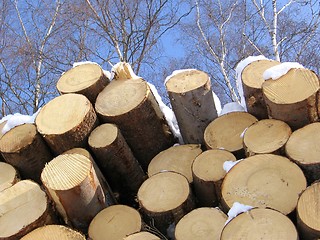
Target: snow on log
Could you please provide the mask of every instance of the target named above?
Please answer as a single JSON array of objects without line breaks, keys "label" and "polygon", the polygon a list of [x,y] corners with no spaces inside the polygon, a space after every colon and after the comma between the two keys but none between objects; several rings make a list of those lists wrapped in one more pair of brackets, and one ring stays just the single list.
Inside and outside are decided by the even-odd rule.
[{"label": "snow on log", "polygon": [[0,192],[10,187],[16,183],[20,180],[19,175],[17,171],[13,166],[9,164],[4,162],[0,162]]},{"label": "snow on log", "polygon": [[142,227],[142,219],[138,211],[135,209],[125,205],[114,205],[104,209],[97,214],[93,219],[90,224],[88,232],[89,239],[96,240],[106,240],[104,239],[113,240],[117,240],[122,239],[128,235],[134,233],[141,231]]},{"label": "snow on log", "polygon": [[74,94],[66,94],[55,98],[46,104],[40,111],[36,119],[36,125],[39,132],[42,135],[54,154],[58,155],[70,149],[77,147],[87,147],[87,140],[90,133],[98,124],[98,120],[93,107],[89,100],[84,96],[80,94]]},{"label": "snow on log", "polygon": [[243,70],[241,76],[242,82],[245,101],[247,109],[247,112],[255,116],[259,120],[268,118],[268,114],[266,105],[264,99],[263,100],[262,85],[264,81],[263,75],[264,71],[271,67],[281,64],[279,62],[267,59],[261,60],[255,61],[246,66]]},{"label": "snow on log", "polygon": [[67,224],[80,230],[85,233],[86,232],[90,222],[97,213],[106,207],[106,200],[103,191],[95,173],[92,162],[85,156],[78,154],[63,154],[55,158],[46,165],[41,175],[41,179],[45,187],[53,200],[58,211]]},{"label": "snow on log", "polygon": [[320,188],[320,183],[316,182],[307,188],[301,195],[298,202],[297,207],[297,227],[300,233],[301,239],[307,240],[320,239],[320,221],[319,217],[320,205],[320,198],[319,194]]},{"label": "snow on log", "polygon": [[0,140],[0,150],[6,162],[10,164],[15,167],[18,171],[22,179],[31,179],[41,184],[40,178],[41,172],[44,167],[46,162],[49,162],[53,158],[51,153],[45,142],[41,136],[37,131],[36,126],[33,124],[28,123],[15,127],[2,136]]},{"label": "snow on log", "polygon": [[222,231],[220,239],[222,240],[237,239],[242,239],[245,235],[245,239],[251,239],[288,240],[298,240],[299,238],[298,233],[292,221],[288,217],[277,211],[272,209],[266,209],[256,208],[244,213],[239,215],[233,219],[226,225]]},{"label": "snow on log", "polygon": [[296,207],[299,195],[306,187],[307,185],[305,177],[301,169],[294,163],[285,157],[272,154],[259,154],[245,159],[234,166],[226,175],[223,181],[221,190],[222,198],[222,204],[225,210],[229,210],[234,202],[238,202],[255,207],[270,208],[277,210],[286,215],[292,212]]},{"label": "snow on log", "polygon": [[[318,102],[319,80],[316,74],[310,70],[302,68],[291,68],[286,74],[275,80],[267,80],[261,85],[268,111],[269,118],[279,119],[285,122],[294,130],[302,127],[308,124],[319,120],[318,106]],[[277,67],[282,65],[278,65],[273,68]],[[271,68],[267,70],[273,70]]]},{"label": "snow on log", "polygon": [[198,155],[202,152],[200,144],[187,144],[185,145],[180,145],[171,147],[161,152],[154,157],[151,161],[148,167],[148,176],[150,177],[160,172],[165,171],[171,171],[179,173],[186,177],[191,184],[193,181],[191,167],[194,160]]},{"label": "snow on log", "polygon": [[193,240],[197,239],[206,240],[219,240],[223,228],[228,217],[220,210],[215,208],[202,207],[204,208],[199,208],[193,210],[187,214],[177,223],[175,231],[175,240]]},{"label": "snow on log", "polygon": [[221,194],[221,184],[224,177],[226,173],[223,167],[224,161],[236,161],[235,156],[231,153],[225,150],[214,149],[205,151],[195,158],[192,166],[193,180],[193,184],[195,192],[195,195],[198,201],[198,206],[209,207],[214,207],[219,205]]},{"label": "snow on log", "polygon": [[118,126],[131,149],[134,155],[140,163],[143,169],[146,170],[149,163],[155,155],[173,145],[174,141],[174,138],[154,96],[153,95],[146,81],[140,78],[134,78],[136,79],[120,80],[113,80],[98,96],[96,101],[95,108],[101,121],[105,123],[113,123]]},{"label": "snow on log", "polygon": [[98,64],[90,63],[82,64],[70,69],[61,76],[57,83],[57,87],[58,91],[62,94],[71,93],[77,93],[85,95],[89,99],[92,104],[94,104],[96,99],[98,95],[110,81],[103,72],[102,68]]},{"label": "snow on log", "polygon": [[285,148],[286,156],[297,164],[303,171],[307,179],[309,184],[317,180],[320,180],[320,151],[319,147],[320,137],[320,122],[315,122],[317,123],[312,123],[308,125],[293,132],[286,144]]},{"label": "snow on log", "polygon": [[113,124],[102,124],[92,131],[88,140],[89,145],[104,175],[114,191],[120,194],[120,201],[134,201],[134,197],[142,183],[147,178],[139,163],[136,159],[117,126]]},{"label": "snow on log", "polygon": [[159,237],[149,232],[143,231],[142,232],[138,232],[138,233],[131,234],[124,238],[123,240],[162,240]]},{"label": "snow on log", "polygon": [[205,129],[209,123],[217,117],[217,111],[215,105],[209,76],[204,72],[197,70],[184,70],[172,75],[168,78],[165,84],[173,110],[176,116],[181,134],[184,141],[184,143],[197,144],[204,144],[203,135]]},{"label": "snow on log", "polygon": [[137,195],[140,206],[140,211],[144,216],[148,223],[152,224],[165,235],[185,214],[194,209],[194,202],[188,180],[183,175],[169,171],[167,172],[162,172],[152,176],[145,181],[140,188]]},{"label": "snow on log", "polygon": [[29,233],[20,239],[21,240],[34,240],[38,239],[45,240],[86,240],[85,236],[81,233],[74,230],[68,227],[61,225],[47,225],[38,228]]},{"label": "snow on log", "polygon": [[257,154],[271,153],[275,154],[284,155],[284,147],[290,136],[292,132],[288,124],[282,121],[274,119],[264,119],[257,122],[252,125],[245,131],[243,139],[243,144],[246,156],[248,157]]},{"label": "snow on log", "polygon": [[30,180],[23,180],[0,192],[0,239],[12,240],[19,239],[26,234],[38,227],[48,224],[54,223],[54,219],[53,212],[50,208],[49,202],[45,192],[40,187],[38,184]]},{"label": "snow on log", "polygon": [[231,152],[238,158],[242,158],[244,155],[242,134],[247,127],[258,121],[254,116],[246,112],[231,112],[226,114],[222,115],[210,123],[205,130],[204,134],[204,138],[207,149],[221,148]]}]

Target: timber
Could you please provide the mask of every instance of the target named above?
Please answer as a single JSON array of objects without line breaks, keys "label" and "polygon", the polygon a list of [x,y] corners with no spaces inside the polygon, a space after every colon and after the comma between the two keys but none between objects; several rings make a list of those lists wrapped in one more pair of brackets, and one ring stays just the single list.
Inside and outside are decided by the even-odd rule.
[{"label": "timber", "polygon": [[203,134],[207,125],[217,117],[217,113],[211,88],[211,82],[209,76],[204,72],[197,70],[185,70],[170,77],[165,84],[173,110],[176,116],[181,134],[185,144],[204,144]]},{"label": "timber", "polygon": [[143,231],[142,232],[138,232],[138,233],[131,234],[123,239],[124,240],[159,240],[161,239],[157,236],[149,232]]},{"label": "timber", "polygon": [[18,172],[13,166],[9,164],[4,162],[0,162],[0,192],[10,187],[19,181],[20,179]]}]

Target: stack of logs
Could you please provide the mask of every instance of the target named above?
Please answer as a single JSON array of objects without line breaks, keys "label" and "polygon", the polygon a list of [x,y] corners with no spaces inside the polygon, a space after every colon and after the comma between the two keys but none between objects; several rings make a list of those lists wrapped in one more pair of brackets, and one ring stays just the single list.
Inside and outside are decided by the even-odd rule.
[{"label": "stack of logs", "polygon": [[[157,239],[263,239],[311,239],[320,238],[320,198],[317,193],[320,189],[320,162],[319,155],[320,129],[319,116],[320,108],[318,104],[319,80],[312,71],[305,69],[292,69],[278,80],[262,81],[262,74],[269,67],[280,63],[267,60],[251,62],[242,72],[242,81],[248,112],[231,112],[218,117],[212,94],[210,79],[206,73],[196,70],[185,70],[171,76],[165,84],[185,144],[179,145],[160,109],[154,94],[145,80],[134,75],[127,63],[120,63],[120,67],[115,70],[114,80],[110,82],[99,65],[89,63],[75,67],[63,74],[56,85],[61,95],[50,101],[41,109],[34,124],[26,124],[15,127],[0,138],[0,150],[5,162],[0,162],[0,239],[112,239],[140,240]],[[227,223],[227,213],[236,201],[254,207],[247,213],[242,213]],[[222,168],[226,161],[234,162],[241,159],[228,173]]]}]

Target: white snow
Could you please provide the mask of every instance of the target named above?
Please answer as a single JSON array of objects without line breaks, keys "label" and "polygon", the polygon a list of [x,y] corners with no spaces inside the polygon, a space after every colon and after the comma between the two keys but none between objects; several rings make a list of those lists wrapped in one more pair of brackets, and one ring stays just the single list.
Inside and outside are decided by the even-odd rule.
[{"label": "white snow", "polygon": [[111,76],[110,80],[114,79],[116,73],[121,73],[121,79],[117,79],[120,80],[131,79],[135,79],[140,78],[140,77],[136,75],[132,69],[131,65],[129,63],[123,62],[119,62],[113,66],[111,70]]},{"label": "white snow", "polygon": [[95,64],[99,66],[100,66],[98,63],[90,61],[82,61],[80,62],[74,62],[73,64],[73,68],[80,65],[87,64]]},{"label": "white snow", "polygon": [[285,62],[278,65],[272,67],[264,71],[263,76],[264,80],[268,80],[271,79],[275,80],[281,77],[287,73],[290,69],[295,68],[304,68],[302,65],[296,62]]},{"label": "white snow", "polygon": [[240,138],[243,138],[246,131],[247,131],[248,127],[247,126],[241,134],[240,133]]},{"label": "white snow", "polygon": [[235,161],[229,160],[224,162],[223,165],[223,169],[228,173],[231,169],[233,167],[241,161],[244,159],[242,159]]},{"label": "white snow", "polygon": [[234,218],[241,213],[247,212],[248,211],[254,208],[251,206],[242,204],[238,202],[234,202],[232,207],[230,209],[227,214],[228,216],[228,218],[225,224],[225,225],[227,224]]},{"label": "white snow", "polygon": [[219,116],[221,116],[228,113],[232,112],[236,112],[239,111],[244,112],[245,110],[243,106],[236,102],[231,102],[226,104],[225,104],[222,109]]},{"label": "white snow", "polygon": [[27,123],[34,123],[35,121],[35,119],[38,114],[40,110],[40,108],[37,112],[30,116],[31,115],[23,115],[19,113],[11,114],[4,117],[0,120],[0,123],[7,121],[3,128],[2,129],[2,134],[4,134],[13,128],[20,125]]},{"label": "white snow", "polygon": [[167,82],[167,81],[174,76],[180,73],[184,72],[188,72],[196,70],[197,69],[179,69],[181,70],[176,70],[172,72],[172,74],[167,77],[166,78],[164,82],[165,86]]},{"label": "white snow", "polygon": [[170,129],[174,135],[178,140],[180,144],[183,144],[183,140],[180,131],[175,114],[174,113],[171,108],[170,108],[166,105],[163,103],[162,99],[154,85],[148,82],[148,84],[150,88],[151,91],[155,97],[164,116],[168,124]]},{"label": "white snow", "polygon": [[111,73],[109,71],[102,69],[105,76],[111,81],[112,80],[111,77]]},{"label": "white snow", "polygon": [[235,68],[236,74],[236,84],[237,86],[241,104],[245,110],[246,112],[246,105],[243,90],[242,80],[241,77],[243,69],[248,65],[253,62],[260,60],[267,59],[265,56],[261,55],[257,56],[250,56],[244,59],[238,63],[236,69]]},{"label": "white snow", "polygon": [[217,112],[218,116],[220,115],[222,109],[221,102],[217,95],[216,95],[214,91],[212,91],[213,96],[214,100],[215,107]]}]

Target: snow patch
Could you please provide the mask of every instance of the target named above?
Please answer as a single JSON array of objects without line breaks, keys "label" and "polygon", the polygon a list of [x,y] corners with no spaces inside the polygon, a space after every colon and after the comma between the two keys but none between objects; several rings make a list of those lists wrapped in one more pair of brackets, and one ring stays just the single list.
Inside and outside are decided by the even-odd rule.
[{"label": "snow patch", "polygon": [[225,104],[222,109],[219,116],[221,116],[228,113],[233,112],[240,112],[238,111],[244,112],[245,110],[243,106],[236,102],[231,102],[226,104]]},{"label": "snow patch", "polygon": [[268,80],[270,79],[274,80],[278,79],[287,73],[290,69],[294,68],[298,69],[299,68],[304,68],[302,65],[296,62],[285,62],[278,65],[272,67],[264,71],[263,76],[264,80]]},{"label": "snow patch", "polygon": [[244,159],[239,159],[241,160],[234,161],[230,160],[229,162],[229,160],[224,162],[223,165],[223,169],[228,173],[231,169],[233,167],[241,161]]},{"label": "snow patch", "polygon": [[117,80],[135,79],[141,78],[135,74],[130,64],[126,62],[119,62],[113,66],[111,70],[111,76],[110,80],[116,79]]},{"label": "snow patch", "polygon": [[74,67],[72,68],[76,67],[80,65],[89,64],[95,64],[99,66],[100,66],[98,63],[90,61],[82,61],[80,62],[74,62],[72,67]]},{"label": "snow patch", "polygon": [[111,73],[109,71],[102,69],[105,76],[111,81],[112,80],[111,77]]},{"label": "snow patch", "polygon": [[195,70],[197,69],[179,69],[181,70],[176,70],[172,72],[172,74],[167,77],[166,78],[164,82],[165,86],[167,82],[167,81],[174,76],[180,73],[185,72],[190,72]]},{"label": "snow patch", "polygon": [[215,107],[217,112],[218,116],[220,115],[222,109],[221,104],[221,102],[217,95],[216,95],[214,91],[212,91],[213,96],[214,100]]},{"label": "snow patch", "polygon": [[246,131],[247,131],[248,127],[247,126],[241,134],[240,133],[240,138],[243,138]]},{"label": "snow patch", "polygon": [[228,218],[225,224],[225,225],[227,224],[234,218],[241,213],[247,212],[248,211],[254,208],[251,206],[242,204],[238,202],[234,202],[232,207],[230,209],[227,214],[228,216]]}]

